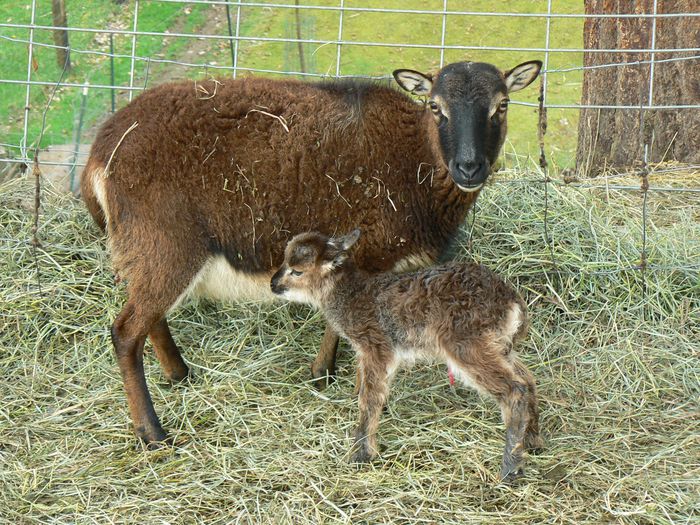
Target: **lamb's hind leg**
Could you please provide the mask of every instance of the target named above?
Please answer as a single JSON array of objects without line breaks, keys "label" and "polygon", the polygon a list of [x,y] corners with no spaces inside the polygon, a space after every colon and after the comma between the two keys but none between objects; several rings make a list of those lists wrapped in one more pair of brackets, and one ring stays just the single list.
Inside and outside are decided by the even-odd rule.
[{"label": "lamb's hind leg", "polygon": [[522,475],[522,466],[525,432],[529,419],[527,397],[527,385],[521,381],[515,380],[509,382],[507,394],[499,399],[506,430],[506,441],[501,470],[501,478],[507,482],[513,481]]},{"label": "lamb's hind leg", "polygon": [[539,412],[535,381],[533,375],[517,357],[513,357],[513,363],[517,372],[523,379],[526,383],[528,388],[527,397],[529,418],[527,427],[525,432],[524,443],[527,450],[534,452],[542,450],[545,444],[540,434],[539,423]]},{"label": "lamb's hind leg", "polygon": [[490,395],[496,399],[500,406],[506,429],[506,440],[501,469],[501,478],[509,483],[522,475],[522,466],[525,432],[529,420],[528,397],[528,388],[526,380],[518,374],[514,367],[503,355],[503,350],[496,345],[487,344],[457,352],[448,358],[448,364],[456,374],[467,386],[474,387],[479,391]]}]

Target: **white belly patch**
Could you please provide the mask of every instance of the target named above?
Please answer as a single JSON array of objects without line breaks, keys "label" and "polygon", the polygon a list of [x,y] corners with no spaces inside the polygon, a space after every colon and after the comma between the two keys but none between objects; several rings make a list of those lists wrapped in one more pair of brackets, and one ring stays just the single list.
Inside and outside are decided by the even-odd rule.
[{"label": "white belly patch", "polygon": [[179,297],[170,309],[171,311],[178,307],[184,299],[191,296],[207,298],[222,301],[233,301],[248,300],[271,301],[275,299],[275,295],[271,292],[270,283],[271,275],[265,274],[249,274],[235,270],[227,261],[224,256],[216,256],[211,258],[205,263],[186,289]]},{"label": "white belly patch", "polygon": [[217,256],[212,258],[203,266],[194,283],[193,294],[199,296],[222,301],[245,300],[273,300],[276,296],[271,292],[270,283],[271,275],[265,274],[248,274],[233,269],[224,256]]}]

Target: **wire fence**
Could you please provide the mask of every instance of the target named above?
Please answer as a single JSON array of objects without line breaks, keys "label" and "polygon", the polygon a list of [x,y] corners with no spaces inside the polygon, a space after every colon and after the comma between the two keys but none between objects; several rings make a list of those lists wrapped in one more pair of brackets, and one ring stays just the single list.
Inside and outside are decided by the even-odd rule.
[{"label": "wire fence", "polygon": [[[498,12],[498,4],[452,0],[385,2],[378,8],[375,2],[344,0],[311,0],[294,2],[174,0],[96,2],[91,7],[67,0],[68,23],[56,25],[48,0],[33,0],[25,2],[11,2],[0,10],[0,45],[4,55],[0,69],[0,98],[6,101],[6,122],[0,142],[0,169],[14,173],[18,167],[31,166],[38,157],[45,172],[62,169],[69,189],[75,190],[89,151],[87,147],[101,121],[150,85],[176,79],[216,75],[236,77],[247,74],[320,78],[355,77],[385,80],[394,68],[435,69],[447,63],[466,59],[492,62],[505,68],[527,59],[541,58],[544,63],[539,93],[532,87],[514,95],[509,119],[513,124],[506,150],[506,165],[515,169],[519,175],[495,183],[544,184],[544,233],[555,269],[556,265],[548,221],[547,191],[552,184],[580,189],[611,189],[641,193],[643,225],[638,270],[647,270],[647,196],[649,192],[700,194],[691,177],[673,181],[668,176],[700,169],[700,165],[670,165],[650,163],[648,137],[639,134],[645,152],[635,173],[639,184],[630,184],[630,173],[613,173],[587,180],[570,173],[576,162],[577,124],[581,110],[629,110],[643,120],[649,112],[680,111],[698,115],[699,99],[658,101],[655,71],[662,64],[688,62],[697,68],[700,46],[696,37],[688,46],[658,47],[657,21],[690,22],[696,29],[700,24],[700,12],[659,13],[657,0],[650,1],[651,12],[620,14],[592,14],[584,12],[583,3],[537,0],[502,7],[511,11]],[[646,71],[646,97],[638,104],[581,103],[581,83],[586,71],[635,66]],[[623,48],[584,46],[583,25],[586,20],[650,21],[650,45]],[[56,64],[52,54],[64,49],[73,60],[72,69]],[[58,32],[66,33],[69,45],[57,44],[53,37]],[[586,63],[586,55],[601,55],[610,61]],[[681,266],[695,271],[699,265],[692,263]],[[483,12],[472,6],[489,6]]]}]

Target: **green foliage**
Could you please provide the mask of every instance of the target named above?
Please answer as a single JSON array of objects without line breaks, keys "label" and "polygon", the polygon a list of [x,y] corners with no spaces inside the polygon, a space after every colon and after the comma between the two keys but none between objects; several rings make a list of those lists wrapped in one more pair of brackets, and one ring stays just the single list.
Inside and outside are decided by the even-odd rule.
[{"label": "green foliage", "polygon": [[[71,55],[72,69],[63,77],[63,82],[73,84],[111,85],[109,57],[82,51],[110,52],[108,35],[95,32],[70,31],[69,44],[74,51]],[[34,60],[31,76],[32,80],[49,84],[31,86],[30,109],[28,131],[28,145],[33,145],[40,135],[43,112],[55,84],[61,78],[62,68],[57,63],[55,49],[35,45],[33,53]],[[132,29],[132,5],[118,5],[109,0],[86,2],[78,0],[67,0],[66,5],[69,26],[79,28],[102,28],[128,30]],[[76,87],[59,87],[48,113],[47,124],[42,145],[69,143],[73,141],[83,89]],[[0,98],[5,102],[0,109],[0,129],[5,143],[20,145],[23,134],[26,87],[21,85],[0,83]],[[183,5],[157,2],[140,2],[138,30],[149,32],[164,32],[178,22],[183,10]],[[3,57],[0,61],[0,78],[22,80],[27,78],[27,43],[1,40]],[[114,59],[115,84],[129,86],[132,39],[130,35],[114,35],[114,53],[126,57]],[[102,119],[111,110],[110,89],[89,88],[88,95],[87,121],[92,124]],[[31,3],[11,0],[0,5],[0,20],[13,23],[31,23]],[[135,54],[141,57],[156,57],[164,48],[163,38],[143,35],[137,38]],[[52,26],[51,0],[38,0],[35,16],[35,24]],[[31,37],[28,29],[0,28],[0,35],[26,41]],[[134,86],[142,86],[146,75],[147,62],[138,61],[135,68]],[[33,41],[53,45],[53,35],[51,30],[34,30]],[[202,18],[204,7],[193,10],[196,15],[188,29],[193,29]],[[118,107],[124,105],[128,99],[128,90],[117,92]]]},{"label": "green foliage", "polygon": [[[196,78],[229,73],[216,70],[214,66],[231,66],[229,41],[140,35],[136,41],[135,55],[145,60],[136,60],[133,85],[141,87],[179,78]],[[303,44],[310,74],[385,76],[398,66],[430,71],[440,67],[440,49],[352,45],[342,45],[340,66],[337,62],[338,45]],[[347,11],[343,16],[342,38],[351,42],[441,45],[443,16],[438,14],[374,13]],[[546,19],[539,17],[500,17],[457,15],[446,18],[445,45],[478,46],[545,47]],[[229,35],[223,6],[189,5],[154,1],[140,3],[137,29],[143,32]],[[63,80],[68,84],[111,85],[109,57],[83,51],[109,52],[109,36],[93,32],[70,31],[73,69]],[[68,22],[72,27],[132,30],[133,4],[117,5],[110,0],[67,0]],[[505,149],[507,165],[526,166],[538,157],[536,108],[512,104],[510,110],[508,142]],[[299,69],[298,52],[296,44],[243,39],[239,45],[240,75],[247,75],[247,69],[282,70]],[[31,87],[28,141],[31,145],[39,136],[42,113],[53,86],[62,75],[52,48],[35,47],[36,68],[31,79],[49,84]],[[80,87],[61,87],[51,106],[43,145],[75,142],[75,129],[82,97]],[[241,12],[240,35],[288,38],[296,34],[295,10],[243,6]],[[556,167],[570,167],[574,161],[578,112],[574,110],[550,110],[547,150]],[[26,86],[0,83],[0,132],[5,143],[18,145],[23,135]],[[546,13],[547,0],[468,1],[454,0],[447,5],[451,11]],[[475,60],[492,62],[506,69],[528,59],[543,59],[545,54],[532,52],[446,49],[443,61]],[[337,39],[340,13],[335,10],[301,10],[302,38],[333,41]],[[0,78],[22,80],[27,76],[27,44],[1,39]],[[580,98],[581,71],[550,74],[548,83],[548,103],[576,104]],[[89,90],[83,142],[89,142],[97,126],[111,110],[111,90],[94,87]],[[580,48],[582,44],[582,19],[552,19],[550,48]],[[132,39],[130,35],[114,35],[116,85],[128,86],[131,66]],[[378,2],[347,0],[344,6],[442,10],[442,0],[397,0]],[[0,4],[0,21],[28,24],[31,17],[30,2],[10,0]],[[549,69],[581,66],[581,53],[553,52],[549,56]],[[582,2],[556,0],[551,8],[557,13],[582,13]],[[37,1],[36,23],[51,26],[50,0]],[[536,84],[512,97],[516,100],[535,103],[539,90]],[[29,30],[0,27],[0,35],[28,41]],[[34,30],[33,41],[53,44],[50,30]],[[339,6],[336,0],[302,0],[301,5]],[[128,90],[116,92],[117,108],[128,102]],[[176,64],[151,62],[147,59],[195,63],[200,67],[184,67]],[[238,7],[231,7],[234,25]]]}]

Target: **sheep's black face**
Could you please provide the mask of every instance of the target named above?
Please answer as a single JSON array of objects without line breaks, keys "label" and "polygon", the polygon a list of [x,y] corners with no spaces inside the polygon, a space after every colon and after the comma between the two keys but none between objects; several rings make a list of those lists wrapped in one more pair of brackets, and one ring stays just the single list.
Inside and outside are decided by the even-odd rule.
[{"label": "sheep's black face", "polygon": [[493,66],[486,64],[459,63],[449,65],[439,72],[433,86],[429,102],[429,106],[436,118],[440,145],[444,161],[455,183],[464,191],[474,191],[480,189],[486,180],[497,157],[504,140],[506,131],[507,91],[501,72]]},{"label": "sheep's black face", "polygon": [[396,70],[393,76],[403,88],[415,94],[428,96],[427,106],[434,115],[442,158],[453,180],[461,190],[469,192],[480,190],[489,175],[505,139],[507,126],[508,93],[527,87],[537,76],[541,67],[541,61],[525,62],[504,73],[492,65],[484,63],[461,62],[447,65],[433,77],[411,70]]}]

